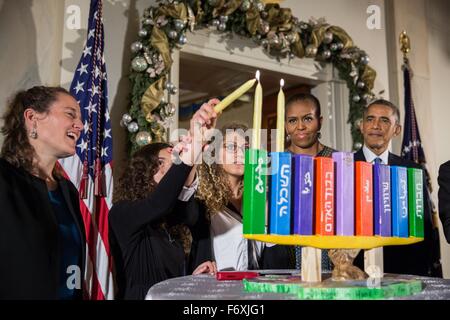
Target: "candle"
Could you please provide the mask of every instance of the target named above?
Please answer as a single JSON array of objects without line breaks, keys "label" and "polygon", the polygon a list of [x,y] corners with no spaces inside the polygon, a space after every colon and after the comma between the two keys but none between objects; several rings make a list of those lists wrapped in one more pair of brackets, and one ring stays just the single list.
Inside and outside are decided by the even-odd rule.
[{"label": "candle", "polygon": [[284,81],[282,78],[280,81],[280,90],[278,94],[277,103],[277,120],[276,143],[276,152],[283,152],[284,150],[285,128],[285,98],[284,93],[282,89],[284,85]]},{"label": "candle", "polygon": [[217,113],[221,112],[228,106],[250,89],[251,89],[256,81],[256,79],[253,79],[246,82],[230,94],[214,107],[214,111]]},{"label": "candle", "polygon": [[263,96],[262,91],[262,87],[260,81],[260,74],[259,69],[256,73],[256,78],[258,82],[257,86],[255,90],[254,99],[254,109],[253,120],[252,143],[252,149],[260,149],[261,122],[262,120],[262,98]]}]

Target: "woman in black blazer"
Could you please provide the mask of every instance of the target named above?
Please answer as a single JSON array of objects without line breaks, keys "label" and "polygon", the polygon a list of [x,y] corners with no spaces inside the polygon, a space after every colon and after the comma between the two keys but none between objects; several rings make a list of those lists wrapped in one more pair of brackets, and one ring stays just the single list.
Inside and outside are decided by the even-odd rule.
[{"label": "woman in black blazer", "polygon": [[82,298],[82,285],[85,261],[85,232],[79,208],[79,199],[77,189],[61,175],[56,166],[57,160],[74,154],[77,140],[83,127],[78,103],[65,89],[58,87],[34,87],[26,91],[18,92],[9,104],[3,117],[4,125],[1,130],[5,139],[1,150],[0,169],[0,299],[75,299]]}]

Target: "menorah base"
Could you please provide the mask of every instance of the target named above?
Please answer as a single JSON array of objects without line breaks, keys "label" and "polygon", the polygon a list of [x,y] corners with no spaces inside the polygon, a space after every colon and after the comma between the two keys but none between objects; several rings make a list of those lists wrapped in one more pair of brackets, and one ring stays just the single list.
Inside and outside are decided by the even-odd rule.
[{"label": "menorah base", "polygon": [[361,280],[369,278],[369,275],[356,266],[352,265],[354,260],[360,251],[359,249],[332,249],[328,251],[328,255],[334,266],[331,279],[334,281]]},{"label": "menorah base", "polygon": [[321,282],[305,282],[298,276],[274,275],[268,275],[250,279],[243,279],[244,291],[254,293],[279,293],[295,295],[298,299],[311,300],[365,300],[386,299],[409,296],[422,292],[423,288],[422,281],[414,279],[408,279],[399,275],[390,275],[383,278],[370,278],[362,280],[333,281],[329,273],[321,276],[328,279]]}]

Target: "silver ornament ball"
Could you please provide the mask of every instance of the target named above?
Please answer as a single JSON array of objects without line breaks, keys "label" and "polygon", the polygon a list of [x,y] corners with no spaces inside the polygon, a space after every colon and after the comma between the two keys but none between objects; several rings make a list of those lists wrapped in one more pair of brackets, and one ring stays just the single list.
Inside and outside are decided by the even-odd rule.
[{"label": "silver ornament ball", "polygon": [[337,51],[338,49],[338,45],[335,43],[334,43],[330,45],[330,50],[333,51]]},{"label": "silver ornament ball", "polygon": [[270,42],[266,39],[262,39],[264,40],[261,40],[261,44],[263,47],[267,47],[269,43]]},{"label": "silver ornament ball", "polygon": [[357,83],[357,87],[360,89],[364,88],[365,87],[365,83],[362,81],[358,81]]},{"label": "silver ornament ball", "polygon": [[123,114],[121,121],[126,125],[127,125],[132,121],[132,117],[127,113]]},{"label": "silver ornament ball", "polygon": [[140,56],[138,56],[133,59],[131,64],[133,70],[138,72],[142,72],[146,70],[148,66],[147,62],[145,58]]},{"label": "silver ornament ball", "polygon": [[223,22],[219,23],[218,28],[217,26],[217,30],[222,32],[226,30],[226,23],[221,23]]},{"label": "silver ornament ball", "polygon": [[331,56],[332,55],[330,50],[325,50],[324,52],[323,50],[322,57],[325,59],[329,59]]},{"label": "silver ornament ball", "polygon": [[338,50],[342,50],[344,48],[344,44],[342,42],[338,42],[337,44]]},{"label": "silver ornament ball", "polygon": [[172,117],[175,113],[176,109],[174,104],[172,103],[168,103],[164,108],[164,113],[165,113],[167,117]]},{"label": "silver ornament ball", "polygon": [[211,24],[212,26],[217,28],[219,26],[220,22],[218,19],[213,19],[211,22]]},{"label": "silver ornament ball", "polygon": [[316,47],[313,45],[308,45],[306,48],[305,53],[306,51],[306,56],[309,57],[315,57],[317,55],[317,51],[318,51]]},{"label": "silver ornament ball", "polygon": [[357,150],[361,149],[362,147],[362,143],[358,142],[354,144],[354,149]]},{"label": "silver ornament ball", "polygon": [[136,122],[132,122],[127,125],[127,128],[130,133],[134,133],[138,131],[139,129],[139,127],[137,123]]},{"label": "silver ornament ball", "polygon": [[136,53],[142,50],[143,46],[143,45],[140,41],[136,41],[131,44],[131,51],[134,53]]},{"label": "silver ornament ball", "polygon": [[219,17],[219,21],[223,23],[227,23],[229,19],[229,17],[225,15],[223,15]]},{"label": "silver ornament ball", "polygon": [[174,22],[174,27],[176,31],[182,31],[185,26],[185,24],[183,20],[179,19],[175,19]]},{"label": "silver ornament ball", "polygon": [[168,37],[171,39],[175,39],[179,36],[178,35],[177,31],[173,30],[170,30],[168,33]]},{"label": "silver ornament ball", "polygon": [[353,101],[357,103],[358,102],[362,99],[361,98],[359,95],[354,95],[352,99]]},{"label": "silver ornament ball", "polygon": [[140,146],[144,146],[149,144],[152,142],[152,138],[150,133],[146,131],[141,131],[137,133],[135,139],[136,143]]},{"label": "silver ornament ball", "polygon": [[148,33],[149,32],[145,29],[140,29],[138,33],[138,36],[142,38],[143,38],[147,37]]},{"label": "silver ornament ball", "polygon": [[370,61],[370,58],[366,55],[362,56],[360,59],[362,64],[363,63],[364,65],[368,65]]},{"label": "silver ornament ball", "polygon": [[165,88],[169,91],[170,91],[175,87],[173,83],[169,81],[168,81],[165,86]]},{"label": "silver ornament ball", "polygon": [[270,26],[268,22],[264,21],[261,24],[261,33],[263,34],[267,34],[270,30]]},{"label": "silver ornament ball", "polygon": [[265,8],[265,4],[262,2],[257,2],[256,5],[257,10],[260,12],[264,10]]},{"label": "silver ornament ball", "polygon": [[185,45],[187,42],[187,38],[184,34],[182,35],[181,35],[178,41],[179,44],[181,45]]},{"label": "silver ornament ball", "polygon": [[143,25],[151,25],[153,21],[151,20],[153,19],[148,18],[143,21]]}]

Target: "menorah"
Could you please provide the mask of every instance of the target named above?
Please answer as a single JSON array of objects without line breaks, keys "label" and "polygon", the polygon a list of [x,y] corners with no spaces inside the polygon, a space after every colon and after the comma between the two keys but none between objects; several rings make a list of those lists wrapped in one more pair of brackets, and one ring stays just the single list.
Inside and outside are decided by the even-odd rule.
[{"label": "menorah", "polygon": [[[244,182],[243,229],[245,238],[283,245],[301,245],[308,253],[308,248],[325,249],[369,249],[392,245],[407,245],[422,241],[424,237],[424,218],[423,173],[420,169],[391,166],[354,161],[352,153],[339,152],[333,153],[332,158],[316,157],[305,155],[293,155],[287,152],[274,152],[269,155],[263,150],[248,149],[246,153]],[[302,260],[302,281],[321,281],[320,258],[318,265],[310,262],[307,257]]]}]

